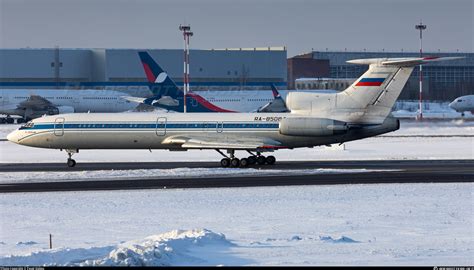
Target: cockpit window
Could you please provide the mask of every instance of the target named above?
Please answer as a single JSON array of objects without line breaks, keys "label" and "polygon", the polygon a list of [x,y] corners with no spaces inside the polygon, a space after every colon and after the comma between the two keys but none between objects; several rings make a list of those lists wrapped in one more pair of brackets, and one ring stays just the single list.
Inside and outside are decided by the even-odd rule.
[{"label": "cockpit window", "polygon": [[457,102],[462,102],[463,100],[462,99],[458,99]]},{"label": "cockpit window", "polygon": [[28,122],[24,125],[21,127],[26,128],[32,128],[34,125],[35,124],[31,121]]}]

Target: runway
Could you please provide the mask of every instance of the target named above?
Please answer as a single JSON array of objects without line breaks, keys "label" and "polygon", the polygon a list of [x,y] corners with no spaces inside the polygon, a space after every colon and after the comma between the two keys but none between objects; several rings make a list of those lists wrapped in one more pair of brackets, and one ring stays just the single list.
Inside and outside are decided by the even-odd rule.
[{"label": "runway", "polygon": [[[162,189],[179,188],[209,188],[232,187],[277,186],[302,185],[368,184],[391,183],[471,182],[474,180],[474,160],[378,160],[372,161],[283,161],[271,166],[253,166],[262,169],[262,173],[258,175],[242,177],[237,175],[209,177],[155,178],[142,178],[87,180],[72,180],[51,182],[0,184],[0,193],[21,192],[81,191],[102,190]],[[218,162],[148,162],[146,163],[80,163],[74,168],[68,168],[65,164],[55,163],[0,164],[0,172],[64,171],[105,170],[165,169],[182,168],[219,168]],[[305,175],[298,175],[294,173],[287,175],[265,175],[265,171],[270,172],[275,169],[282,170],[316,169],[314,168],[386,170],[387,171],[378,171],[354,173],[340,173]]]}]

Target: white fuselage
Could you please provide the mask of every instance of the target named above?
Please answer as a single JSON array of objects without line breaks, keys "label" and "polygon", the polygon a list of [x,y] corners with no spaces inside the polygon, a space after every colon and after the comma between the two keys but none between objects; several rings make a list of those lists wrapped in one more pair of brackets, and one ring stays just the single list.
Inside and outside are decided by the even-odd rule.
[{"label": "white fuselage", "polygon": [[[156,149],[185,150],[179,141],[187,138],[191,138],[187,143],[194,141],[210,141],[231,143],[233,149],[238,148],[235,144],[242,144],[241,150],[256,150],[252,147],[244,147],[256,143],[260,143],[259,149],[263,151],[284,148],[310,147],[320,145],[324,145],[361,138],[359,133],[355,134],[353,138],[347,134],[327,134],[327,136],[293,136],[283,135],[281,131],[282,120],[299,118],[301,116],[289,113],[188,113],[162,113],[152,112],[142,113],[99,114],[87,113],[46,116],[34,120],[7,136],[8,140],[19,144],[36,147],[62,149]],[[389,123],[390,131],[398,129],[398,125],[395,120]],[[200,148],[199,145],[191,148],[198,149],[215,149],[204,145]],[[223,149],[227,148],[224,144],[214,148]]]},{"label": "white fuselage", "polygon": [[116,91],[104,90],[47,90],[41,90],[1,89],[0,92],[0,114],[14,115],[18,114],[22,116],[21,111],[18,110],[18,106],[23,102],[27,101],[32,96],[38,96],[50,102],[54,106],[59,108],[64,107],[72,108],[74,112],[121,112],[130,110],[136,107],[136,104],[121,98],[121,96],[129,96],[128,94]]},{"label": "white fuselage", "polygon": [[467,96],[462,96],[457,98],[452,102],[449,105],[449,107],[457,111],[458,112],[462,112],[469,111],[474,112],[474,95],[465,95]]}]

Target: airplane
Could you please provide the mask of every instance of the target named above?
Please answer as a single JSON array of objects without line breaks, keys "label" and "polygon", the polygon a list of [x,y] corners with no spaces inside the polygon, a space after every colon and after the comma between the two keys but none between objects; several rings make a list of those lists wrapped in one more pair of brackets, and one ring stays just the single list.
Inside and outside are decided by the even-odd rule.
[{"label": "airplane", "polygon": [[[186,96],[186,112],[248,112],[252,111],[257,112],[288,112],[284,100],[274,85],[272,83],[271,87],[272,91],[209,91],[199,91],[199,93],[193,91],[189,91]],[[124,97],[130,101],[145,104],[176,112],[184,112],[184,93],[159,65],[155,61],[147,52],[138,52],[144,70],[151,90],[154,96],[149,98],[131,97]]]},{"label": "airplane", "polygon": [[473,113],[474,115],[474,95],[467,95],[456,98],[453,102],[449,103],[449,107],[460,113],[464,118],[464,113],[465,111],[469,111]]},{"label": "airplane", "polygon": [[138,105],[122,98],[124,96],[129,94],[120,92],[107,90],[72,90],[50,89],[31,90],[11,89],[0,89],[0,113],[8,116],[3,121],[9,123],[13,123],[14,119],[9,116],[14,115],[18,115],[22,117],[16,121],[22,122],[33,119],[41,116],[45,114],[52,115],[67,113],[84,112],[122,112],[133,109]]},{"label": "airplane", "polygon": [[[64,114],[34,119],[7,136],[8,141],[25,146],[65,150],[68,155],[67,164],[71,168],[77,164],[71,156],[81,149],[165,149],[172,151],[184,151],[196,149],[214,150],[223,156],[220,163],[222,167],[245,167],[256,163],[273,165],[276,161],[274,156],[263,157],[262,153],[275,151],[281,149],[291,149],[343,143],[370,137],[398,130],[400,126],[399,120],[391,116],[392,108],[415,66],[438,61],[460,59],[464,57],[427,57],[423,58],[381,58],[350,60],[349,63],[364,65],[369,65],[369,69],[347,89],[338,93],[318,93],[296,92],[289,93],[286,103],[291,112],[285,113],[164,113],[155,112],[139,113]],[[235,156],[235,151],[247,151],[251,155],[240,159]],[[226,150],[228,155],[224,154],[222,150]]]}]

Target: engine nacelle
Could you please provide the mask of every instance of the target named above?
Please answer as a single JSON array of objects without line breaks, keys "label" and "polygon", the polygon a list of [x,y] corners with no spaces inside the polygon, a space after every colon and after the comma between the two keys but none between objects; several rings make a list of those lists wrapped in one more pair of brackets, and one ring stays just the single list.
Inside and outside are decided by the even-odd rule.
[{"label": "engine nacelle", "polygon": [[329,119],[320,118],[302,117],[297,117],[295,118],[286,118],[281,120],[279,126],[279,130],[280,134],[294,136],[329,136],[339,134],[343,134],[347,132],[348,128],[347,123],[340,121]]},{"label": "engine nacelle", "polygon": [[74,107],[70,106],[58,106],[58,108],[59,114],[72,113],[76,112],[75,111]]},{"label": "engine nacelle", "polygon": [[62,114],[69,113],[74,113],[75,111],[74,107],[70,106],[59,106],[57,107],[48,107],[47,110],[47,114],[50,115]]}]

